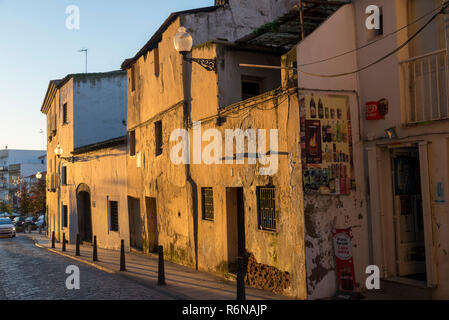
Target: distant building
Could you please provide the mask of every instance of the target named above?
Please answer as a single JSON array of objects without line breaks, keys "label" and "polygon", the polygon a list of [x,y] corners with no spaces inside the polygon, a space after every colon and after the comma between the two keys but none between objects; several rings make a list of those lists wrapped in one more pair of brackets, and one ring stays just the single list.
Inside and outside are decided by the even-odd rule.
[{"label": "distant building", "polygon": [[[99,246],[109,248],[119,248],[121,239],[128,239],[128,228],[126,190],[126,127],[127,120],[126,109],[126,73],[122,71],[114,71],[105,73],[71,74],[60,80],[55,80],[50,82],[41,111],[47,116],[47,130],[48,134],[47,153],[48,162],[47,169],[47,209],[49,232],[55,231],[56,238],[61,240],[63,232],[72,244],[79,233],[82,241],[92,242],[93,236],[97,236]],[[55,154],[57,147],[62,154]]]},{"label": "distant building", "polygon": [[46,170],[46,164],[45,151],[41,150],[24,150],[4,149],[0,151],[0,201],[6,202],[16,206],[18,198],[14,195],[17,190],[17,185],[14,184],[18,178],[23,178]]}]

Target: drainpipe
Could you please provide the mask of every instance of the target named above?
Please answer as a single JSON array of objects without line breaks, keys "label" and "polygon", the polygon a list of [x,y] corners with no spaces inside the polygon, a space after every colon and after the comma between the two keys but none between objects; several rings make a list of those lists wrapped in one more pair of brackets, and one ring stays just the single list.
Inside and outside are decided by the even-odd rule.
[{"label": "drainpipe", "polygon": [[[190,184],[191,200],[191,207],[193,223],[193,228],[195,259],[195,269],[198,270],[198,188],[197,184],[193,179],[191,175],[190,162],[190,158],[185,166],[186,181]],[[189,67],[191,65],[182,57],[182,67],[183,89],[184,98],[183,111],[183,124],[184,128],[187,132],[191,126],[191,71]]]}]

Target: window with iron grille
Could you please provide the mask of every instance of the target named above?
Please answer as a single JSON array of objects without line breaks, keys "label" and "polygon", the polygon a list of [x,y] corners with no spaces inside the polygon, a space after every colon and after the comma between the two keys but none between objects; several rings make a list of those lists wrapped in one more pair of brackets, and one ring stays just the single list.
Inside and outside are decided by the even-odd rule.
[{"label": "window with iron grille", "polygon": [[113,231],[119,231],[118,212],[118,202],[116,201],[109,201],[110,215],[110,230]]},{"label": "window with iron grille", "polygon": [[271,231],[276,231],[276,216],[275,193],[275,187],[258,187],[257,190],[258,215],[258,221],[259,229]]},{"label": "window with iron grille", "polygon": [[203,220],[214,220],[214,214],[213,193],[213,188],[202,188],[202,210]]},{"label": "window with iron grille", "polygon": [[66,228],[68,227],[68,206],[66,205],[64,205],[62,206],[63,210],[63,227]]},{"label": "window with iron grille", "polygon": [[136,154],[136,137],[135,132],[134,130],[129,132],[129,150],[130,156],[135,156]]}]

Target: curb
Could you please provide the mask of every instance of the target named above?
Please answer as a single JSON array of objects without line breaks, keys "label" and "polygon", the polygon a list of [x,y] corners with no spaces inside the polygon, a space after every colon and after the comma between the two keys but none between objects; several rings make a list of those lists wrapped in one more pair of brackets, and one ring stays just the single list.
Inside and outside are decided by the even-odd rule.
[{"label": "curb", "polygon": [[46,247],[40,244],[33,238],[34,243],[36,247],[38,247],[42,249],[45,249],[51,252],[71,259],[88,265],[102,271],[106,272],[110,274],[116,274],[119,272],[110,269],[106,267],[101,266],[92,262],[87,261],[80,258],[75,257],[65,253],[60,252],[56,250],[49,248]]}]

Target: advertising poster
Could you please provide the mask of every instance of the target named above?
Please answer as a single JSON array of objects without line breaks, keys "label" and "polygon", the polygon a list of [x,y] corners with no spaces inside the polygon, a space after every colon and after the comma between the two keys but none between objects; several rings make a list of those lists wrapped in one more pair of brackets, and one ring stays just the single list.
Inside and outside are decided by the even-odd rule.
[{"label": "advertising poster", "polygon": [[353,292],[356,288],[356,284],[354,266],[352,251],[351,237],[351,233],[350,229],[335,229],[333,232],[333,236],[334,248],[336,263],[336,267],[338,283],[338,290],[343,292],[348,291]]},{"label": "advertising poster", "polygon": [[300,101],[300,110],[301,138],[304,190],[309,194],[315,192],[320,194],[341,195],[349,194],[351,189],[351,180],[353,167],[352,150],[352,133],[350,114],[347,97],[336,95],[304,95]]}]

